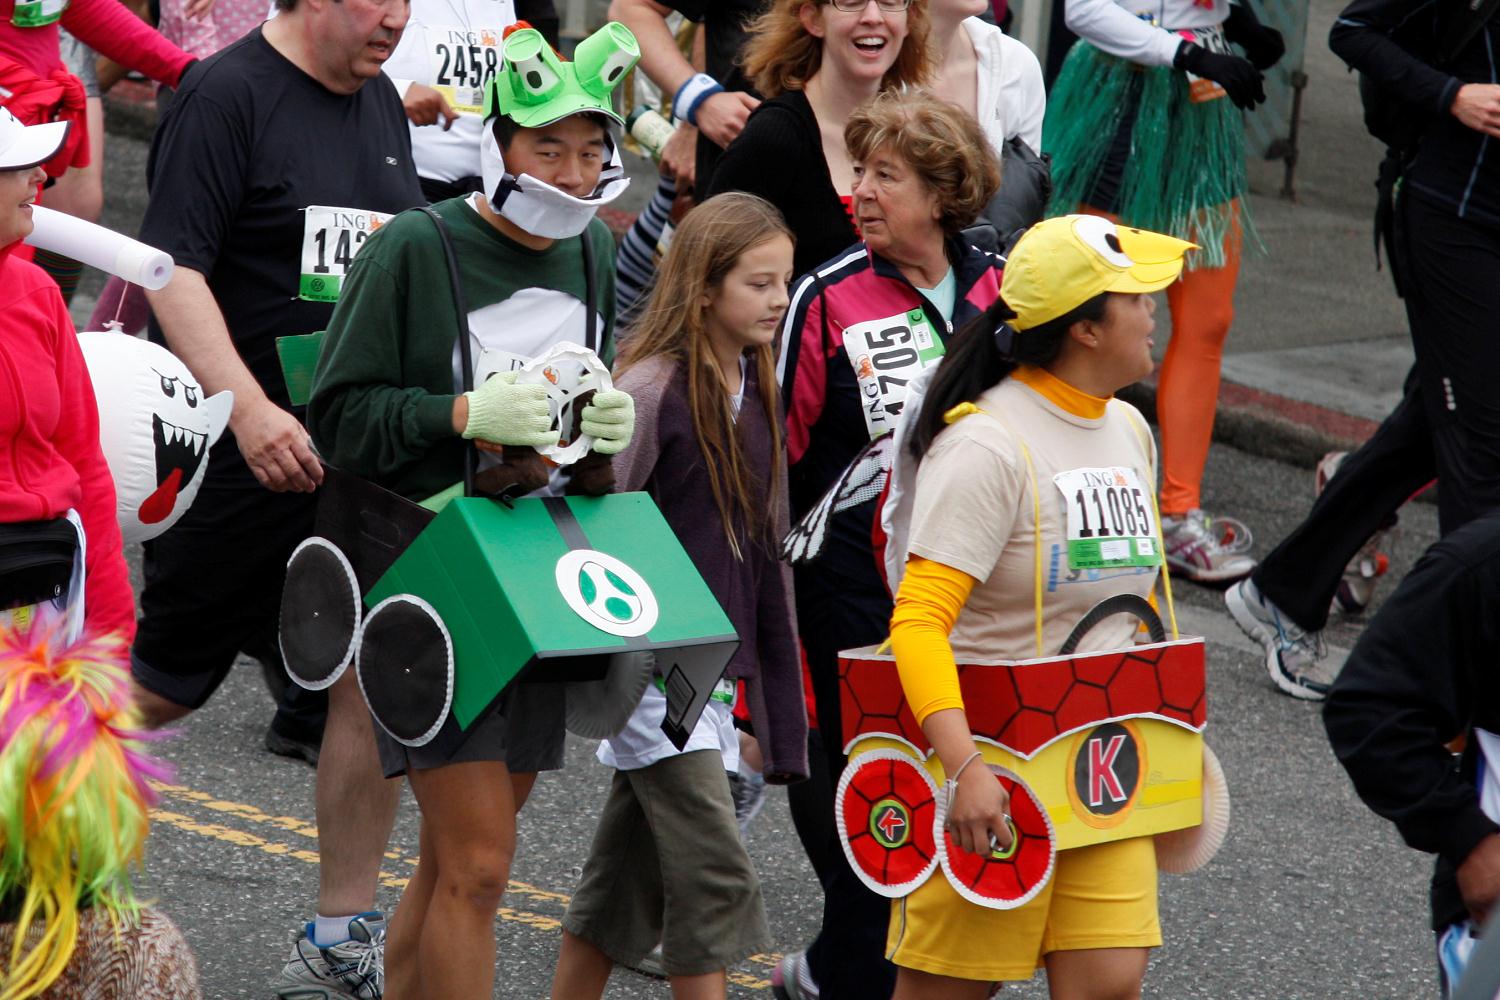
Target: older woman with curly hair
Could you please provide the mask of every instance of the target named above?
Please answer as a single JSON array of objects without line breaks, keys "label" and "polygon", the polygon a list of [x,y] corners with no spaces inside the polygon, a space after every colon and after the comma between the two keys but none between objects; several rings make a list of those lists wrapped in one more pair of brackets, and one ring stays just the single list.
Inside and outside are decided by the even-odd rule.
[{"label": "older woman with curly hair", "polygon": [[844,140],[844,125],[858,107],[881,91],[921,85],[932,73],[927,0],[773,0],[750,28],[742,66],[764,100],[720,159],[709,185],[709,195],[738,190],[759,195],[781,210],[795,236],[794,271],[800,275],[857,239],[848,193],[856,180]]},{"label": "older woman with curly hair", "polygon": [[[895,428],[911,380],[942,357],[950,332],[987,308],[998,296],[1002,261],[963,242],[959,232],[972,223],[999,187],[999,167],[978,123],[960,108],[920,90],[883,92],[852,112],[843,131],[852,189],[851,212],[865,238],[797,281],[781,339],[778,371],[788,410],[787,442],[791,511],[796,519],[812,508],[868,441]],[[887,634],[893,604],[877,567],[871,539],[874,500],[833,516],[821,556],[797,569],[798,626],[812,682],[822,745],[833,781],[843,767],[837,658],[839,650],[880,642]],[[834,846],[825,885],[824,930],[804,958],[789,955],[775,982],[784,997],[810,996],[815,982],[822,998],[884,998],[891,992],[895,971],[883,960],[886,908],[849,870],[841,850]],[[832,817],[832,793],[817,807]]]}]

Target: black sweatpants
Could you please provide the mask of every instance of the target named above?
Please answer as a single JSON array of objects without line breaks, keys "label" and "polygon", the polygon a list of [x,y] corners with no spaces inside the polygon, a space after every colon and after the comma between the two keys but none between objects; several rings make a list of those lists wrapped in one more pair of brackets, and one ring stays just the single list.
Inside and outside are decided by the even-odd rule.
[{"label": "black sweatpants", "polygon": [[1380,525],[1415,493],[1429,484],[1436,473],[1433,446],[1416,369],[1407,378],[1402,400],[1362,447],[1350,453],[1314,503],[1305,520],[1263,560],[1251,576],[1256,587],[1299,626],[1309,632],[1323,629],[1346,565]]},{"label": "black sweatpants", "polygon": [[[872,556],[868,574],[857,580],[838,571],[838,559],[825,559],[796,569],[798,628],[808,664],[831,788],[837,784],[845,765],[837,655],[840,650],[877,643],[888,635],[892,602],[878,578]],[[836,829],[831,822],[825,830],[830,842],[823,855],[824,913],[820,933],[807,949],[807,960],[823,1000],[886,1000],[895,988],[895,967],[884,958],[891,902],[870,890],[853,871],[838,841]],[[825,806],[827,816],[834,814],[831,796]]]}]

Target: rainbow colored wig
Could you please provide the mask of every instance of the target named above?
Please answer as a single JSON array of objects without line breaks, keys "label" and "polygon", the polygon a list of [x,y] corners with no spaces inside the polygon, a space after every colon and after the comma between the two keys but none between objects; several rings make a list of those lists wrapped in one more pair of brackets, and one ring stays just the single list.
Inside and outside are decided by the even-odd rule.
[{"label": "rainbow colored wig", "polygon": [[[10,956],[0,956],[0,1000],[23,1000],[39,995],[64,972],[77,944],[81,909],[101,906],[115,922],[135,916],[139,909],[130,881],[131,869],[140,866],[150,807],[156,799],[147,779],[168,777],[168,767],[144,752],[143,741],[152,737],[135,729],[122,643],[117,637],[85,638],[67,646],[43,631],[26,634],[0,629],[0,920],[15,920],[16,932]],[[37,946],[25,953],[27,933],[38,921],[44,929]]]}]

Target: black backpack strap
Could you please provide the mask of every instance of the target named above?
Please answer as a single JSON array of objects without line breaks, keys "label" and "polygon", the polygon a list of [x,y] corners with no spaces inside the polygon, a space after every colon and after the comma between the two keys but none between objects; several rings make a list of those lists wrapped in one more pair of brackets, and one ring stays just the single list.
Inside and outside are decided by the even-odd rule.
[{"label": "black backpack strap", "polygon": [[[459,268],[449,229],[439,212],[428,206],[418,206],[417,210],[426,214],[432,221],[440,237],[450,281],[450,288],[457,319],[457,341],[461,358],[462,386],[465,392],[473,390],[473,363],[470,331],[467,320],[468,311]],[[464,496],[472,497],[476,495],[474,483],[477,463],[477,450],[472,441],[466,441],[464,452]]]},{"label": "black backpack strap", "polygon": [[580,236],[583,263],[585,275],[585,346],[598,356],[602,345],[602,332],[599,328],[597,304],[597,285],[595,271],[594,253],[589,228],[585,227]]}]

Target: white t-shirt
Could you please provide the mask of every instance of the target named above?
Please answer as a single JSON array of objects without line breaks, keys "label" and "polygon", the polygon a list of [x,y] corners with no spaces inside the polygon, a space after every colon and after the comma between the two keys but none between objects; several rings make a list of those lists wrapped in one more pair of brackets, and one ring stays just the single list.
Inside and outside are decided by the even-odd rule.
[{"label": "white t-shirt", "polygon": [[414,160],[419,176],[448,182],[480,174],[480,156],[482,87],[500,67],[499,45],[505,28],[516,21],[512,0],[412,0],[410,18],[400,41],[383,68],[404,98],[412,82],[438,88],[461,114],[445,132],[440,124],[425,126],[410,125]]},{"label": "white t-shirt", "polygon": [[726,772],[736,772],[739,765],[739,744],[733,721],[733,705],[727,701],[711,697],[682,752],[676,749],[660,728],[666,712],[666,695],[653,683],[648,685],[640,703],[624,729],[617,735],[601,742],[596,755],[603,764],[622,770],[637,770],[680,753],[709,749],[719,750]]}]

